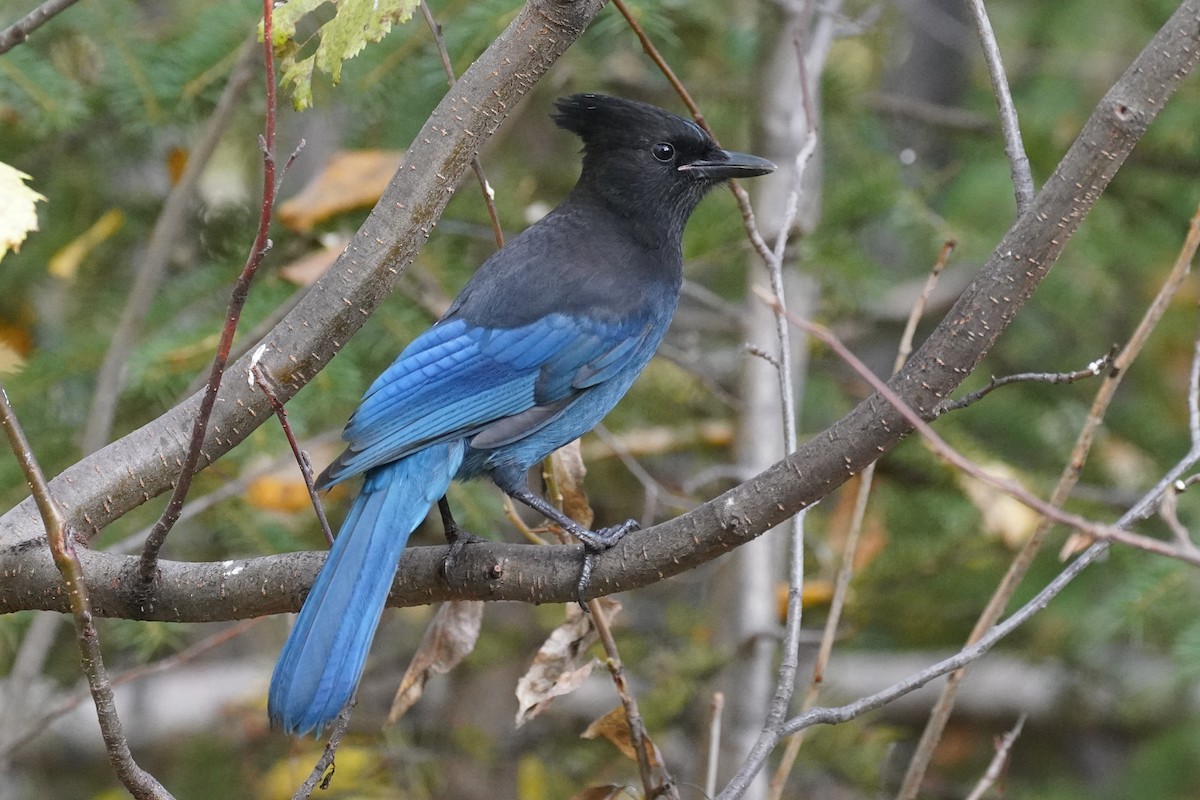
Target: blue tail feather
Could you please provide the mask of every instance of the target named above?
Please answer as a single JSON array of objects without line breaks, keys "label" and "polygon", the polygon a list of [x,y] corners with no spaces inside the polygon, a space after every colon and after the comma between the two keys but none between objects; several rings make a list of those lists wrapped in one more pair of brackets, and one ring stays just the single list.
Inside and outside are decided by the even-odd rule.
[{"label": "blue tail feather", "polygon": [[396,567],[412,530],[423,520],[430,506],[445,493],[464,456],[462,441],[433,446],[368,472],[364,483],[303,606],[274,671],[269,696],[269,715],[273,726],[290,734],[319,733],[348,703],[358,683],[395,574]]}]

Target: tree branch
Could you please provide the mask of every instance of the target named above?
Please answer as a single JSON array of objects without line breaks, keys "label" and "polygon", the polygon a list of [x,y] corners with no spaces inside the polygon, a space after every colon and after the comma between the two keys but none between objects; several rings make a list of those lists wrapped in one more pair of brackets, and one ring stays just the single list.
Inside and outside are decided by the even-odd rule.
[{"label": "tree branch", "polygon": [[[426,239],[475,152],[494,133],[515,103],[581,33],[602,6],[602,0],[530,0],[509,26],[477,60],[433,112],[408,151],[407,160],[342,256],[265,339],[269,347],[262,362],[285,402],[316,375],[383,300]],[[52,488],[80,535],[93,533],[172,486],[186,451],[187,436],[201,399],[197,394],[159,418],[75,464],[52,482]],[[202,451],[201,468],[235,447],[271,414],[267,400],[239,380],[222,386]],[[0,517],[0,553],[42,537],[32,503],[26,502]],[[245,355],[228,369],[246,375],[249,358]]]},{"label": "tree branch", "polygon": [[[566,5],[542,0],[530,4],[501,38],[468,71],[419,136],[402,171],[338,263],[269,337],[268,368],[284,399],[310,379],[377,303],[424,240],[475,148],[494,130],[513,99],[547,66],[597,10],[595,1]],[[904,401],[926,418],[972,370],[1026,302],[1150,122],[1200,56],[1200,0],[1185,0],[1094,110],[1081,133],[1033,203],[1006,234],[971,285],[927,341],[890,385]],[[693,568],[759,535],[822,497],[892,447],[911,430],[893,405],[874,394],[839,422],[766,471],[683,516],[628,538],[596,559],[593,586],[600,594],[635,588]],[[98,613],[144,619],[228,619],[295,610],[324,556],[318,553],[291,554],[217,564],[160,563],[163,575],[146,604],[135,604],[128,588],[132,560],[107,554],[80,552]],[[391,601],[398,605],[462,598],[565,602],[572,599],[580,554],[576,547],[533,548],[493,544],[468,547],[462,562],[463,581],[452,590],[437,580],[442,548],[410,548],[403,557]],[[163,489],[182,447],[182,435],[196,398],[65,472],[52,487],[73,519],[99,528]],[[28,502],[0,518],[0,612],[24,608],[64,608],[55,573]],[[219,404],[206,454],[212,459],[235,445],[269,414],[263,397],[251,395],[240,381],[229,383]]]},{"label": "tree branch", "polygon": [[60,587],[74,619],[82,666],[96,710],[101,733],[110,762],[117,776],[136,799],[170,800],[171,796],[152,775],[141,768],[133,758],[116,708],[112,685],[104,664],[82,567],[78,558],[73,534],[59,505],[56,501],[4,391],[0,387],[0,422],[31,489],[45,528],[54,564],[61,577]]},{"label": "tree branch", "polygon": [[74,4],[78,0],[47,0],[22,18],[0,32],[0,55],[25,42],[33,32],[54,17]]}]

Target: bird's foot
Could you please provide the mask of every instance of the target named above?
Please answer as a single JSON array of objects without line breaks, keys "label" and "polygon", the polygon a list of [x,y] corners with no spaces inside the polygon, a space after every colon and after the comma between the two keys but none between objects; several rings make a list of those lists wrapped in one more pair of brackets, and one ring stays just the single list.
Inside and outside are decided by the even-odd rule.
[{"label": "bird's foot", "polygon": [[624,536],[640,527],[636,520],[629,519],[618,525],[594,531],[580,530],[574,532],[584,546],[584,557],[576,589],[576,600],[585,613],[588,609],[586,597],[595,556],[616,545]]},{"label": "bird's foot", "polygon": [[449,583],[449,573],[467,546],[479,543],[486,543],[488,540],[454,525],[454,526],[445,530],[448,547],[439,567],[439,574],[443,581]]}]

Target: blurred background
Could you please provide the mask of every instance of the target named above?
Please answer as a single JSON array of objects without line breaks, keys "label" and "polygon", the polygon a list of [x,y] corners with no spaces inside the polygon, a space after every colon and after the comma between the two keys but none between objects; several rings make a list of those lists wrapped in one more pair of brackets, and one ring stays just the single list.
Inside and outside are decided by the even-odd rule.
[{"label": "blurred background", "polygon": [[[5,387],[48,474],[153,419],[199,387],[257,221],[263,93],[258,72],[238,98],[168,249],[160,286],[136,329],[121,321],[165,199],[196,149],[260,9],[247,2],[152,3],[78,3],[0,59],[0,160],[32,175],[42,228],[0,266],[0,323]],[[785,3],[629,0],[628,7],[692,93],[724,146],[789,162],[800,145],[793,121],[804,118],[794,47],[827,44],[809,72],[820,133],[787,257],[792,307],[832,327],[878,374],[888,374],[909,309],[945,241],[957,243],[917,337],[936,323],[1015,218],[1013,192],[989,83],[966,6],[956,0],[852,1],[804,26]],[[1200,797],[1200,572],[1181,563],[1118,547],[973,670],[923,785],[922,798],[966,797],[993,756],[995,738],[1029,715],[1001,784],[1011,797],[1164,799]],[[745,345],[774,353],[773,331],[749,285],[768,283],[730,192],[715,192],[687,229],[685,298],[662,353],[599,431],[583,439],[588,493],[601,525],[634,516],[646,527],[700,504],[777,459],[783,448],[773,371]],[[605,670],[517,730],[514,686],[564,609],[491,603],[476,650],[395,725],[383,724],[392,693],[434,609],[387,612],[328,798],[568,798],[594,784],[638,784],[636,766],[607,741],[578,736],[618,702]],[[978,488],[911,438],[881,461],[821,703],[847,702],[905,677],[959,647],[1037,517]],[[135,756],[180,798],[292,796],[321,750],[267,731],[264,692],[289,619],[195,626],[102,619],[98,625],[112,675],[135,671],[118,692]],[[649,729],[687,797],[700,797],[712,694],[725,693],[723,771],[733,770],[761,723],[782,616],[786,533],[774,531],[750,550],[621,598],[617,643]],[[345,64],[339,86],[316,74],[312,109],[296,114],[281,100],[279,152],[307,143],[285,178],[270,252],[251,293],[238,342],[247,344],[296,300],[345,245],[447,85],[435,43],[421,13]],[[1079,370],[1127,338],[1169,270],[1199,199],[1200,84],[1191,78],[1161,114],[1035,296],[965,388],[1011,372]],[[1008,0],[989,4],[1038,186],[1050,173],[1099,99],[1175,8],[1172,1]],[[0,797],[124,797],[106,761],[68,618],[24,611],[0,622]],[[503,230],[512,235],[554,206],[577,177],[579,142],[548,119],[555,97],[583,90],[625,95],[686,112],[621,15],[611,5],[516,109],[481,154]],[[365,388],[415,334],[430,324],[496,244],[478,185],[468,176],[401,286],[327,368],[288,405],[290,420],[319,467],[335,454],[339,431]],[[1195,283],[1186,283],[1117,396],[1070,509],[1113,521],[1188,450],[1186,384],[1197,324]],[[220,560],[324,546],[279,426],[268,424],[195,480],[187,515],[170,537],[166,558]],[[962,452],[1048,496],[1087,413],[1096,383],[1013,385],[938,421],[937,430]],[[935,694],[927,690],[844,725],[809,731],[783,797],[868,798],[894,796]],[[830,600],[857,485],[852,481],[807,514],[805,682]],[[796,341],[801,438],[817,434],[868,394],[866,384],[822,346]],[[430,0],[460,74],[517,13],[516,0]],[[450,498],[468,530],[516,541],[494,486],[456,486]],[[132,552],[163,506],[160,497],[110,526],[94,544]],[[790,186],[753,186],[760,223],[773,242]],[[1058,530],[1017,594],[1027,600],[1061,568]],[[0,456],[0,508],[9,509],[28,494],[14,459]],[[103,366],[117,332],[135,331],[120,369]],[[0,26],[28,12],[30,3],[0,0]],[[442,542],[436,520],[414,535],[416,545]],[[336,525],[348,496],[334,491],[326,501]],[[333,13],[327,4],[302,22],[308,32]],[[1185,526],[1200,510],[1186,493],[1179,508]]]}]

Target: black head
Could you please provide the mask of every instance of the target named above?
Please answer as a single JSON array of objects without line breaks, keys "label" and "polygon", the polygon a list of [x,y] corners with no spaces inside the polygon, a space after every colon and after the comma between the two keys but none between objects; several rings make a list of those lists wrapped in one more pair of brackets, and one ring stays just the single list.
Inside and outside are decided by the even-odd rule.
[{"label": "black head", "polygon": [[760,176],[776,169],[773,163],[755,156],[722,150],[695,122],[642,102],[594,94],[578,94],[556,100],[558,113],[553,116],[556,124],[579,135],[584,143],[583,167],[577,190],[601,197],[630,216],[660,220],[680,230],[704,193],[728,178]]}]

